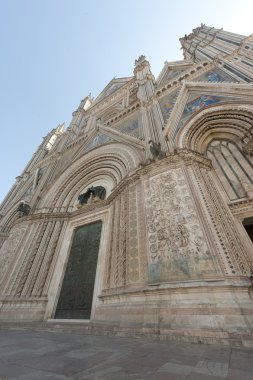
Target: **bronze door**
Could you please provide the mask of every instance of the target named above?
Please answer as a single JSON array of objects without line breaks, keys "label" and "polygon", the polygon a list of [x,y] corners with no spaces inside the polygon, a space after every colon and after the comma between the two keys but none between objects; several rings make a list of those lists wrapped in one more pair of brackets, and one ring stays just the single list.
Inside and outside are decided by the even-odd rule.
[{"label": "bronze door", "polygon": [[82,226],[75,229],[70,253],[58,303],[55,315],[55,318],[60,319],[90,319],[96,271],[101,232],[102,222],[100,221],[91,224]]}]

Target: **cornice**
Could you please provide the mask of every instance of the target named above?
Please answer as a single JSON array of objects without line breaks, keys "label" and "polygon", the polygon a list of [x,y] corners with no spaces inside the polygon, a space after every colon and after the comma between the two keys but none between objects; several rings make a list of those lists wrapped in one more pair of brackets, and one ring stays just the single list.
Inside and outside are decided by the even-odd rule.
[{"label": "cornice", "polygon": [[[189,291],[197,293],[205,291],[210,292],[217,292],[217,289],[227,292],[231,292],[231,290],[235,288],[239,290],[247,293],[250,285],[248,277],[233,278],[234,283],[231,284],[230,278],[223,278],[219,277],[202,280],[194,280],[185,282],[181,281],[169,282],[161,284],[143,284],[143,286],[139,285],[138,288],[116,288],[104,289],[99,296],[99,300],[106,300],[115,299],[115,298],[119,301],[121,300],[125,302],[124,296],[135,296],[140,297],[158,295],[163,295],[169,293],[185,293],[186,289],[190,290]],[[237,283],[234,281],[237,280]]]},{"label": "cornice", "polygon": [[[223,82],[210,82],[198,81],[200,82],[193,81],[195,82],[186,81],[185,84],[186,88],[192,90],[201,90],[206,89],[206,93],[207,93],[209,89],[213,92],[216,88],[219,93],[216,94],[218,97],[220,93],[226,93],[226,95],[230,96],[243,95],[247,95],[252,96],[253,92],[253,84],[251,83],[245,83]],[[227,94],[228,90],[233,90],[234,88],[235,92],[233,93],[234,92]],[[237,91],[241,89],[241,92]]]},{"label": "cornice", "polygon": [[242,220],[247,217],[251,217],[252,216],[253,206],[253,198],[243,198],[245,199],[238,200],[228,204],[229,207],[233,215],[234,215],[240,219]]},{"label": "cornice", "polygon": [[229,204],[229,207],[232,209],[237,209],[241,208],[242,205],[252,205],[253,207],[253,198],[245,198],[240,200],[234,201],[235,202]]}]

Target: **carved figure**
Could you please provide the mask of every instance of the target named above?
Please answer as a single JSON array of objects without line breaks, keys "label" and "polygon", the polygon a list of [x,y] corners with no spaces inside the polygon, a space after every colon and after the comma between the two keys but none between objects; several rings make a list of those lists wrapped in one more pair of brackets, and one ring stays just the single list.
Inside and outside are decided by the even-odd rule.
[{"label": "carved figure", "polygon": [[21,212],[22,213],[24,214],[22,215],[28,215],[30,211],[31,208],[30,207],[27,203],[23,202],[21,202],[18,206],[17,211]]},{"label": "carved figure", "polygon": [[106,193],[106,191],[104,187],[102,186],[97,186],[95,187],[91,187],[93,188],[94,196],[96,199],[97,197],[102,200],[105,199]]},{"label": "carved figure", "polygon": [[98,199],[102,200],[105,199],[106,193],[106,191],[104,187],[102,186],[98,186],[94,187],[92,186],[84,193],[79,195],[78,200],[80,205],[85,204],[87,204],[89,201]]},{"label": "carved figure", "polygon": [[160,142],[158,143],[157,143],[152,140],[149,141],[150,147],[150,151],[153,157],[153,159],[157,159],[157,158],[159,159],[165,156],[165,153],[162,151]]},{"label": "carved figure", "polygon": [[138,59],[135,60],[135,66],[137,66],[147,58],[143,55],[140,55]]}]

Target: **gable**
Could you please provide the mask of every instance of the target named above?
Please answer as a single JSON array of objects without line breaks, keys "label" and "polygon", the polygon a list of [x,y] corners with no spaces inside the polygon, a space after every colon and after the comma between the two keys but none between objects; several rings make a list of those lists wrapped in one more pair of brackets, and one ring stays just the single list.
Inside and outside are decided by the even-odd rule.
[{"label": "gable", "polygon": [[117,78],[112,79],[98,96],[95,100],[95,102],[100,101],[101,99],[113,94],[133,78],[131,77],[126,77],[122,78]]},{"label": "gable", "polygon": [[182,61],[179,61],[175,62],[165,62],[165,65],[163,69],[159,75],[157,79],[157,82],[159,87],[172,80],[182,74],[182,72],[186,71],[187,70],[193,66],[193,63]]}]

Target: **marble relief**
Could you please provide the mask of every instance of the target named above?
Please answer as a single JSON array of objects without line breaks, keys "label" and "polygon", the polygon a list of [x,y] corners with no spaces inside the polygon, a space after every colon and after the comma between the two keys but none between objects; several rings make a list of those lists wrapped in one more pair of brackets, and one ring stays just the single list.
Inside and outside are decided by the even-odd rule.
[{"label": "marble relief", "polygon": [[208,249],[194,206],[182,169],[179,168],[151,178],[146,187],[146,209],[148,236],[149,258],[148,271],[149,283],[155,283],[205,278],[216,275],[215,266],[211,255]]}]

